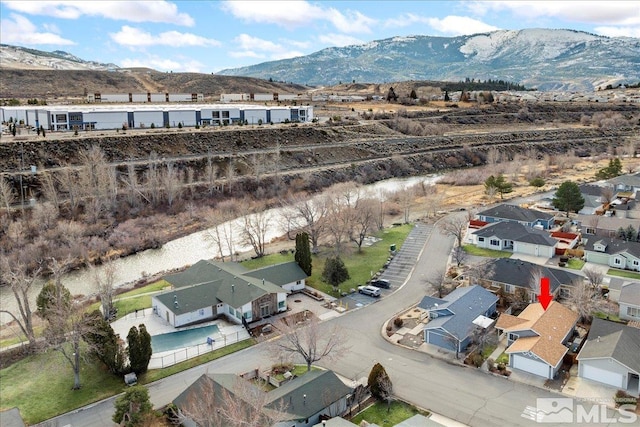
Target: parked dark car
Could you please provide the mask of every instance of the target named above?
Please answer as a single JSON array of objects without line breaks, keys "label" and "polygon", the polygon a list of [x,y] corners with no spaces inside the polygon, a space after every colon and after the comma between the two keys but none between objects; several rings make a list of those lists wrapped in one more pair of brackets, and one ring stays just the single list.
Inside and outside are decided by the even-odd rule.
[{"label": "parked dark car", "polygon": [[389,289],[391,285],[390,281],[386,279],[373,279],[370,284],[379,288],[382,288]]}]

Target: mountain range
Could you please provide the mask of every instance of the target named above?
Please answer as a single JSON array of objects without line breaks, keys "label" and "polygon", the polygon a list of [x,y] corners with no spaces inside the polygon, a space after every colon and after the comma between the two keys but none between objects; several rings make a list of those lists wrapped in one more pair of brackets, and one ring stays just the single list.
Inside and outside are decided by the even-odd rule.
[{"label": "mountain range", "polygon": [[47,52],[23,47],[0,44],[0,64],[1,68],[16,69],[34,69],[49,70],[53,69],[64,70],[96,70],[101,71],[114,70],[119,68],[116,64],[108,64],[91,61],[86,61],[69,53],[57,50],[52,52]]},{"label": "mountain range", "polygon": [[415,36],[395,37],[352,46],[327,48],[306,56],[267,62],[245,67],[222,70],[218,74],[233,76],[246,76],[311,85],[333,85],[342,82],[364,82],[379,83],[412,80],[460,81],[467,78],[501,80],[515,82],[540,90],[591,90],[611,84],[640,82],[640,39],[624,37],[611,38],[573,30],[539,29],[527,29],[518,31],[502,30],[488,33],[451,37]]}]

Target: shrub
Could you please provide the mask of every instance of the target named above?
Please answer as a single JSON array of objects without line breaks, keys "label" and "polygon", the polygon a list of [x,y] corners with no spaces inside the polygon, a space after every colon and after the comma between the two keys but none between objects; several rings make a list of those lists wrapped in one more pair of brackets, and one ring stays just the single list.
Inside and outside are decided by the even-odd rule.
[{"label": "shrub", "polygon": [[614,397],[615,405],[616,407],[620,407],[620,405],[629,404],[636,405],[638,399],[635,397],[627,393],[626,391],[622,390],[617,390]]},{"label": "shrub", "polygon": [[478,368],[481,367],[484,361],[484,360],[481,354],[477,353],[475,353],[471,356],[471,360],[472,364]]},{"label": "shrub", "polygon": [[545,180],[541,177],[536,177],[529,181],[529,184],[534,187],[541,187],[545,185]]},{"label": "shrub", "polygon": [[403,325],[403,319],[399,317],[396,317],[393,322],[394,324],[397,328],[401,328]]},{"label": "shrub", "polygon": [[487,366],[489,371],[493,371],[495,368],[495,360],[492,358],[488,358],[487,361]]}]

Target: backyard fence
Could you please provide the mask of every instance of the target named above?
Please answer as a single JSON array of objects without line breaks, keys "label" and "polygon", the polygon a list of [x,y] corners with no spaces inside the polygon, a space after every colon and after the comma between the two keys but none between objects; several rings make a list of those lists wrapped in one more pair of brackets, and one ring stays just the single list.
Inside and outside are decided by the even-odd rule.
[{"label": "backyard fence", "polygon": [[227,335],[221,333],[221,337],[215,340],[208,338],[207,342],[173,351],[174,352],[164,352],[158,355],[152,355],[149,364],[149,369],[158,369],[168,367],[189,359],[194,358],[212,351],[220,349],[228,345],[242,341],[249,338],[249,336],[246,330],[241,330]]}]

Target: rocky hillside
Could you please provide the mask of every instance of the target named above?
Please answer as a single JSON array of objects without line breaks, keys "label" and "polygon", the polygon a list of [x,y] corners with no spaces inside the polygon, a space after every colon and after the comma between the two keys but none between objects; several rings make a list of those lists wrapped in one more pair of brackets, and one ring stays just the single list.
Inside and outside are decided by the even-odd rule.
[{"label": "rocky hillside", "polygon": [[306,56],[263,63],[219,72],[223,75],[246,76],[303,83],[309,85],[329,85],[341,82],[382,82],[409,80],[433,80],[458,81],[467,78],[501,80],[516,82],[541,90],[592,90],[596,87],[619,83],[637,83],[640,79],[640,38],[610,38],[572,30],[527,29],[518,31],[496,31],[491,33],[452,37],[412,36],[377,40],[361,45],[328,48]]}]

